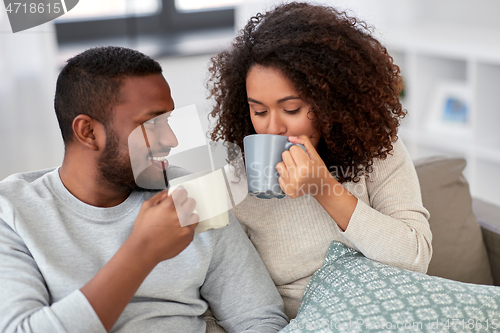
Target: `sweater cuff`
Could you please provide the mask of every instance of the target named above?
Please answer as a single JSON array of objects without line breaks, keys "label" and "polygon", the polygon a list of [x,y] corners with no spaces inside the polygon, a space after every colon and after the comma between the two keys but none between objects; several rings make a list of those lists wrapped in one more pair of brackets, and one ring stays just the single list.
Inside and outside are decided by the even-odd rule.
[{"label": "sweater cuff", "polygon": [[85,295],[80,290],[76,290],[60,301],[55,303],[51,307],[53,313],[64,328],[66,332],[79,333],[95,332],[96,333],[106,333],[106,330]]},{"label": "sweater cuff", "polygon": [[[374,235],[380,232],[380,226],[375,223],[367,223],[367,221],[376,221],[378,212],[371,207],[360,199],[357,199],[357,204],[348,224],[347,228],[342,233],[346,238],[354,244],[362,244],[367,238],[367,235]],[[367,239],[371,239],[374,237],[372,236]]]}]

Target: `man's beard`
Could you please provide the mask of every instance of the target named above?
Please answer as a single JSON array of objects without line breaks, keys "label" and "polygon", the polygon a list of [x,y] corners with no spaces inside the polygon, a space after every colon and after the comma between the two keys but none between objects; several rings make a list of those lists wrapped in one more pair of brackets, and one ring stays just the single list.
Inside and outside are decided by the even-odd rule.
[{"label": "man's beard", "polygon": [[131,191],[140,189],[136,184],[128,155],[123,152],[128,150],[125,149],[121,149],[118,137],[113,129],[107,128],[107,133],[105,149],[99,158],[97,166],[99,172],[104,182],[103,185],[121,191]]},{"label": "man's beard", "polygon": [[[156,169],[152,165],[144,170],[138,177],[139,182],[143,187],[138,186],[135,180],[130,160],[130,156],[123,152],[128,152],[127,147],[121,148],[118,137],[113,129],[107,129],[107,135],[105,149],[99,159],[97,167],[105,185],[115,190],[124,191],[135,191],[155,192],[164,188],[164,182],[163,177],[156,179],[158,177],[152,177],[148,169]],[[157,170],[152,174],[158,174]]]}]

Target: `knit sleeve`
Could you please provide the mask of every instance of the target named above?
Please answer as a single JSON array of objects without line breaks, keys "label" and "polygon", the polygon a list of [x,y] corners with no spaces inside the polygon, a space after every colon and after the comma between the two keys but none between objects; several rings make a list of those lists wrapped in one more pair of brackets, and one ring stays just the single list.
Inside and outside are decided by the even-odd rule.
[{"label": "knit sleeve", "polygon": [[429,215],[428,211],[423,207],[419,183],[415,169],[404,144],[399,139],[394,145],[393,153],[383,160],[377,159],[373,165],[373,170],[366,182],[366,188],[369,199],[369,204],[359,200],[343,236],[353,243],[366,257],[389,265],[425,273],[431,258],[432,252],[431,242],[432,237],[428,221]]},{"label": "knit sleeve", "polygon": [[211,231],[217,240],[212,258],[205,282],[200,291],[203,298],[207,300],[213,313],[219,324],[228,332],[253,332],[268,333],[277,332],[285,326],[288,322],[283,310],[283,302],[276,288],[258,254],[236,219],[230,212],[230,222],[227,227]]},{"label": "knit sleeve", "polygon": [[[52,302],[49,291],[34,259],[16,232],[0,217],[0,260],[1,264],[0,273],[0,332],[38,332],[42,333],[49,332],[61,333],[74,332],[107,332],[87,299],[78,289],[56,302]],[[5,214],[8,209],[0,196],[1,213]],[[11,217],[15,215],[11,209]]]}]

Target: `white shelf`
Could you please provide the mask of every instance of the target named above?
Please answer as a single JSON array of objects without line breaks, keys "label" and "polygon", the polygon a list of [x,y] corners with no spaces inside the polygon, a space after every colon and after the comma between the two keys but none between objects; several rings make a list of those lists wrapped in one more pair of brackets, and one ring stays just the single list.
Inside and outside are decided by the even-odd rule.
[{"label": "white shelf", "polygon": [[[475,151],[476,156],[478,160],[480,160],[491,163],[500,165],[500,151],[499,149],[495,149],[482,147],[477,147]],[[497,189],[497,191],[500,191],[500,189]]]},{"label": "white shelf", "polygon": [[[386,44],[396,64],[401,68],[407,91],[403,105],[408,111],[408,116],[403,122],[399,134],[406,144],[413,158],[441,155],[465,157],[468,164],[465,174],[470,184],[473,195],[493,203],[500,205],[500,131],[500,30],[427,25],[418,27],[408,27],[401,29],[394,29],[382,36],[381,41]],[[453,82],[463,86],[462,93],[468,100],[467,129],[450,132],[443,123],[438,123],[430,131],[429,123],[433,116],[440,115],[436,95],[443,82]]]},{"label": "white shelf", "polygon": [[454,26],[430,25],[408,27],[401,29],[391,29],[380,38],[388,44],[391,48],[398,50],[404,50],[404,52],[414,52],[452,59],[467,59],[500,64],[500,32],[491,29]]}]

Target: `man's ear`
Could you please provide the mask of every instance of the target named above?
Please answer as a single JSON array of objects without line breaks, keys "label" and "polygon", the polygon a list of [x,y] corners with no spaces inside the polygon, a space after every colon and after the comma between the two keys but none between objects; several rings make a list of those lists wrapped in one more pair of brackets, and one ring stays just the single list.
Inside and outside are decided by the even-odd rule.
[{"label": "man's ear", "polygon": [[79,142],[88,148],[95,151],[99,150],[104,149],[106,137],[105,132],[104,126],[98,121],[87,115],[80,114],[73,120],[73,124],[72,128],[77,142]]}]

